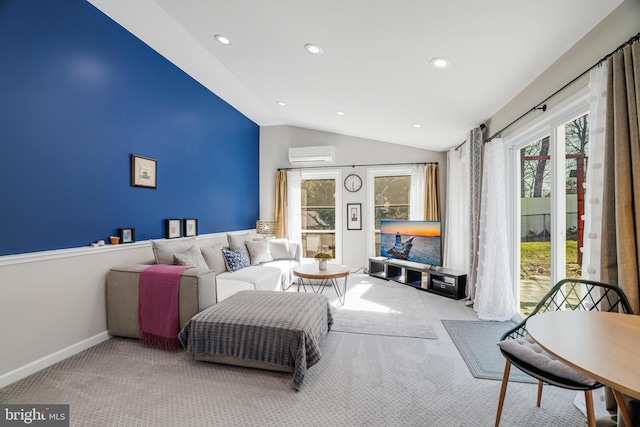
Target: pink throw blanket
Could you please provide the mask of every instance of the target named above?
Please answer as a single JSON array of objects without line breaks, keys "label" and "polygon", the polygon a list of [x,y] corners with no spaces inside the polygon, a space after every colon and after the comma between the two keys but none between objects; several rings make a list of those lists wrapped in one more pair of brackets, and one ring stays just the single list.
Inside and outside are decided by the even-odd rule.
[{"label": "pink throw blanket", "polygon": [[141,333],[141,339],[144,343],[158,347],[172,350],[179,349],[181,345],[177,337],[179,333],[179,310],[178,301],[180,278],[183,272],[190,267],[158,264],[149,267],[141,272],[139,283],[139,326]]}]

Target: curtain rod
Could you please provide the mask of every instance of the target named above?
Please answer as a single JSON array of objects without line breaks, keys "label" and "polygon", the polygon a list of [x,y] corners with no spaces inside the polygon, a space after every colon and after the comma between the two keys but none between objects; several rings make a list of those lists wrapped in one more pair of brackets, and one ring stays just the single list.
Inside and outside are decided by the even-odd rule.
[{"label": "curtain rod", "polygon": [[315,169],[334,168],[361,167],[384,166],[388,166],[411,165],[438,165],[438,162],[422,162],[420,163],[398,163],[376,164],[371,164],[349,165],[335,165],[317,166],[313,166],[305,168],[278,168],[278,171],[298,170],[305,169]]},{"label": "curtain rod", "polygon": [[[465,140],[457,146],[455,147],[454,151],[458,151],[458,149],[464,145],[467,141]],[[484,124],[480,124],[479,127],[481,130],[482,132],[486,127],[486,125]]]},{"label": "curtain rod", "polygon": [[546,111],[547,107],[545,103],[556,95],[561,92],[595,68],[607,60],[616,53],[628,46],[636,42],[640,39],[640,33],[638,33],[619,46],[613,51],[608,54],[576,77],[549,96],[540,102],[535,106],[514,120],[485,140],[484,143],[488,143],[493,139],[501,135],[501,133],[513,125],[532,112],[538,110]]}]

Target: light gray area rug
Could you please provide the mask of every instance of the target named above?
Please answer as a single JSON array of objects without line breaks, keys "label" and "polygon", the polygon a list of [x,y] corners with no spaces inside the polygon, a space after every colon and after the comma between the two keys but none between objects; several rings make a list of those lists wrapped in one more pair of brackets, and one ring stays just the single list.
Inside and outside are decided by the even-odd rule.
[{"label": "light gray area rug", "polygon": [[332,313],[334,318],[333,331],[363,334],[379,335],[428,339],[437,339],[438,337],[433,327],[434,320],[428,314],[427,307],[419,295],[421,291],[409,286],[390,281],[374,280],[368,276],[350,276],[350,281],[344,305],[336,307],[335,300],[332,309]]},{"label": "light gray area rug", "polygon": [[[505,332],[515,326],[515,322],[504,322],[453,320],[442,320],[443,324],[472,374],[476,378],[502,381],[505,364],[506,360],[496,344]],[[537,380],[515,368],[510,371],[509,381],[531,383],[537,383]]]}]

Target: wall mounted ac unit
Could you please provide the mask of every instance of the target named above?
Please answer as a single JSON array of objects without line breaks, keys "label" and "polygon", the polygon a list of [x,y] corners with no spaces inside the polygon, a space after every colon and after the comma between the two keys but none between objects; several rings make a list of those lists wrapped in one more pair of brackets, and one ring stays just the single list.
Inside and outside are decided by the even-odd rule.
[{"label": "wall mounted ac unit", "polygon": [[335,146],[317,146],[315,147],[293,147],[289,148],[289,162],[292,164],[298,164],[302,163],[307,164],[330,164],[335,162]]}]

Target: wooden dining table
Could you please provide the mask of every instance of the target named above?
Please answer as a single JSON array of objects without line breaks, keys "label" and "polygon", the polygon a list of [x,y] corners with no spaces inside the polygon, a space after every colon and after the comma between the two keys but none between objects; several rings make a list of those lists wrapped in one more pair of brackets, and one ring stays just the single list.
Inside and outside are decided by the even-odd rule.
[{"label": "wooden dining table", "polygon": [[631,426],[629,413],[623,401],[621,393],[640,399],[640,364],[638,360],[640,353],[640,316],[608,312],[590,311],[553,311],[536,315],[529,318],[526,325],[529,335],[546,351],[563,362],[590,377],[612,388],[622,417],[626,426]]}]

